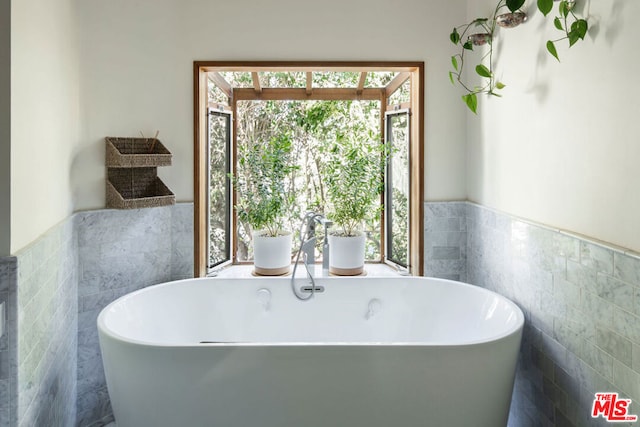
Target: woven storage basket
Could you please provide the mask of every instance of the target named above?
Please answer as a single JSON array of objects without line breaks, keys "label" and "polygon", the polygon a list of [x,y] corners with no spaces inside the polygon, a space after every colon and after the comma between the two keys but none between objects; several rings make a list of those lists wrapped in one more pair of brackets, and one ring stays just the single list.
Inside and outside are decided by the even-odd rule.
[{"label": "woven storage basket", "polygon": [[130,209],[165,206],[175,204],[175,196],[157,176],[157,169],[154,167],[144,167],[142,168],[109,168],[106,184],[106,203],[108,208],[126,209]]},{"label": "woven storage basket", "polygon": [[152,138],[130,138],[106,137],[106,166],[112,168],[145,167],[170,166],[172,162],[172,155],[167,149],[159,140]]}]

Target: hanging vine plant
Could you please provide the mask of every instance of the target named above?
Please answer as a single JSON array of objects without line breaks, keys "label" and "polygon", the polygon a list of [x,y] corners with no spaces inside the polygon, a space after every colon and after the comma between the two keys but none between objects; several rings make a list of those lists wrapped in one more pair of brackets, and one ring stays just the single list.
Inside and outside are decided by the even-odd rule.
[{"label": "hanging vine plant", "polygon": [[[454,70],[449,73],[449,78],[454,85],[458,82],[467,93],[462,96],[462,100],[473,113],[477,114],[478,94],[484,94],[500,97],[499,91],[505,87],[504,83],[496,79],[494,72],[494,60],[493,43],[496,35],[497,27],[512,28],[526,21],[527,15],[521,9],[526,0],[499,0],[493,13],[489,18],[477,18],[466,24],[454,28],[450,35],[451,42],[460,48],[460,53],[452,56],[451,61]],[[554,20],[554,26],[565,34],[562,38],[547,41],[546,45],[547,51],[559,61],[558,55],[555,43],[567,39],[570,47],[580,40],[584,39],[588,30],[588,24],[586,20],[577,16],[574,12],[576,0],[560,0],[558,8],[558,16]],[[489,46],[474,68],[476,74],[482,78],[480,86],[473,86],[467,82],[465,72],[465,57],[477,47],[485,45]],[[559,0],[537,0],[537,8],[545,17],[552,11],[554,2]]]},{"label": "hanging vine plant", "polygon": [[[549,53],[559,61],[559,57],[556,48],[555,43],[564,40],[568,40],[570,47],[580,40],[584,40],[589,27],[587,20],[579,17],[574,12],[576,1],[572,0],[563,0],[559,2],[558,11],[559,16],[554,17],[554,26],[566,35],[556,40],[547,40],[546,47]],[[545,17],[552,11],[554,0],[537,0],[538,9],[542,12]]]}]

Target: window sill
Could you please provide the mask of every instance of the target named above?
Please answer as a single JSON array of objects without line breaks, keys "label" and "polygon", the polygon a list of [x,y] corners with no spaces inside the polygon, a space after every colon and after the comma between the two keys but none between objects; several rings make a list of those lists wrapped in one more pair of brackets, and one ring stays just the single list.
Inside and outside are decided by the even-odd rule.
[{"label": "window sill", "polygon": [[[257,277],[252,274],[253,269],[253,265],[248,264],[246,265],[232,265],[224,267],[215,273],[211,274],[210,277],[225,278],[244,278]],[[405,275],[388,265],[381,263],[372,263],[370,264],[365,264],[365,272],[367,277],[395,277]],[[306,275],[305,267],[301,264],[299,264],[296,273],[296,277],[304,278]],[[312,272],[315,277],[322,277],[322,266],[317,264]],[[283,277],[290,277],[288,275]]]}]

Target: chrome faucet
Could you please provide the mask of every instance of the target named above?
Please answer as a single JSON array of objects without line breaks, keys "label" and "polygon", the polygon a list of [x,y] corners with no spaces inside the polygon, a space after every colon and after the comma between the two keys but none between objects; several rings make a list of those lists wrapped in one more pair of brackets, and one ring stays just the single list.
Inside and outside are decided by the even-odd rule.
[{"label": "chrome faucet", "polygon": [[[315,247],[317,240],[315,235],[316,227],[316,223],[323,225],[325,234],[323,244],[323,261],[322,276],[329,276],[329,254],[328,229],[333,223],[322,215],[314,212],[308,212],[304,217],[300,232],[300,247],[295,259],[291,281],[291,285],[295,296],[301,300],[307,300],[311,298],[315,292],[321,292],[325,289],[321,286],[316,286],[314,277],[309,267],[315,268]],[[306,271],[310,286],[303,286],[300,292],[308,293],[308,297],[298,293],[295,286],[295,279],[298,262],[301,254],[303,254],[303,264]]]},{"label": "chrome faucet", "polygon": [[323,226],[324,232],[323,249],[322,276],[329,276],[329,255],[328,230],[334,223],[321,214],[313,212],[308,212],[304,219],[307,221],[302,246],[302,250],[304,254],[303,260],[307,267],[315,265],[315,246],[317,240],[315,236],[316,228],[316,223]]}]

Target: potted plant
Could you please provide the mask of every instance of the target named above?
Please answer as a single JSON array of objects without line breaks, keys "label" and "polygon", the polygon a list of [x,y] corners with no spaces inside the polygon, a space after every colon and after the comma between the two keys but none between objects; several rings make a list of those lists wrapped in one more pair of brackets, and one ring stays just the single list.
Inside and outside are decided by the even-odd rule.
[{"label": "potted plant", "polygon": [[254,274],[271,276],[287,274],[290,270],[291,258],[292,232],[283,229],[283,214],[291,207],[294,197],[286,192],[285,183],[289,176],[296,168],[291,161],[292,144],[288,136],[282,135],[271,139],[263,144],[252,144],[240,150],[238,176],[232,179],[238,194],[238,201],[235,206],[239,221],[250,228],[253,244]]},{"label": "potted plant", "polygon": [[364,273],[365,246],[366,236],[362,229],[363,223],[380,213],[379,199],[383,189],[382,176],[386,152],[385,145],[373,143],[363,144],[349,140],[334,145],[329,152],[329,161],[325,164],[323,172],[327,197],[329,203],[327,216],[333,221],[336,227],[329,231],[329,243],[330,251],[329,272],[337,275],[358,275]]}]

